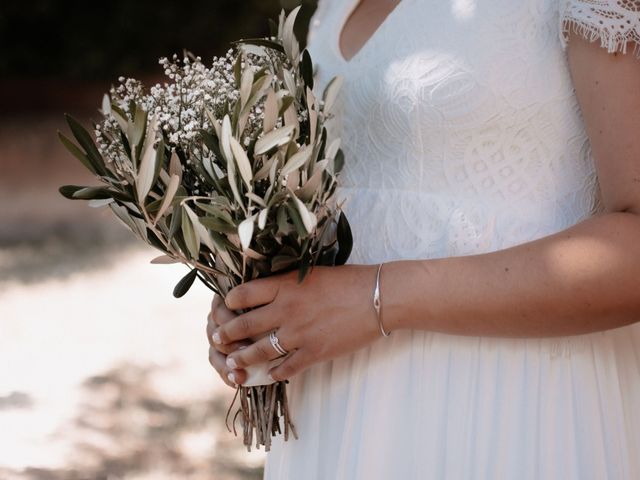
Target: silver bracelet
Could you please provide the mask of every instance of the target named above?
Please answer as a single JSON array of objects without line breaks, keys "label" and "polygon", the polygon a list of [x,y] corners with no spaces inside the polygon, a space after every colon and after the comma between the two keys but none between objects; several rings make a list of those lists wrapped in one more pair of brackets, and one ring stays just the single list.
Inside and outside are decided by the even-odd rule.
[{"label": "silver bracelet", "polygon": [[382,335],[386,337],[390,335],[391,332],[385,332],[382,321],[381,316],[381,310],[380,287],[380,273],[383,263],[380,263],[377,270],[376,281],[375,287],[373,295],[373,304],[376,311],[379,327]]}]

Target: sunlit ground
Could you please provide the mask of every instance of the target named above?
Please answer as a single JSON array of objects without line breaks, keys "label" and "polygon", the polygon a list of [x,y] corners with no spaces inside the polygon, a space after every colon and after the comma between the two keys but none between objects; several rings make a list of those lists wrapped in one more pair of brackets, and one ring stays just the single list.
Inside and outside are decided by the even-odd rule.
[{"label": "sunlit ground", "polygon": [[[156,252],[131,240],[128,233],[107,214],[60,198],[54,190],[61,181],[76,182],[83,175],[72,168],[68,174],[52,171],[48,163],[24,162],[19,158],[27,144],[32,158],[48,158],[52,164],[73,165],[72,159],[51,161],[51,155],[61,155],[53,136],[58,119],[29,123],[30,137],[16,135],[28,127],[15,121],[0,128],[0,161],[6,175],[0,177],[0,479],[72,479],[261,479],[264,450],[245,451],[241,437],[227,431],[224,416],[235,392],[221,381],[207,362],[206,317],[211,292],[198,283],[182,300],[171,297],[173,285],[186,271],[184,266],[149,265]],[[32,173],[21,175],[23,167]]]}]

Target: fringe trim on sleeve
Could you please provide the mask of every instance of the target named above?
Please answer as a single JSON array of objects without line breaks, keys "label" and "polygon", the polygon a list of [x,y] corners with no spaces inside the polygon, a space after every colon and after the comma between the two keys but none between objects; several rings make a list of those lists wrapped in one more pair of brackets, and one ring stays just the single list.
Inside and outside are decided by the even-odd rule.
[{"label": "fringe trim on sleeve", "polygon": [[606,48],[609,53],[620,52],[626,55],[629,42],[633,43],[633,55],[640,59],[640,30],[638,33],[633,29],[623,33],[619,32],[612,32],[604,25],[597,26],[566,15],[561,20],[562,25],[560,38],[563,50],[567,46],[569,35],[571,31],[592,42],[600,38],[600,44],[602,48]]}]

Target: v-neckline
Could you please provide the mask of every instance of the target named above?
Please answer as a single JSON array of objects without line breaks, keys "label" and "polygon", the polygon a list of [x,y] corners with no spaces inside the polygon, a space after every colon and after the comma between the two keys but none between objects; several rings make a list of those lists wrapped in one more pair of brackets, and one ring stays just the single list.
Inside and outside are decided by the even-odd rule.
[{"label": "v-neckline", "polygon": [[396,6],[390,11],[355,53],[348,59],[344,56],[340,46],[340,40],[345,26],[351,16],[355,11],[362,1],[363,0],[351,0],[351,4],[342,18],[338,25],[337,32],[334,36],[334,49],[339,60],[344,64],[350,64],[361,54],[380,32],[384,26],[391,18],[401,8],[403,3],[408,3],[409,0],[400,0]]}]

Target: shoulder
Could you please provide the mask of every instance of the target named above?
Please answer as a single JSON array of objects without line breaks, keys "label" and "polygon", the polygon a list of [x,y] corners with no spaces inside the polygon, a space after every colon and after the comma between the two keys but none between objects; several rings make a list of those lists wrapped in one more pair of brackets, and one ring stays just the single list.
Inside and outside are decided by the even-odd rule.
[{"label": "shoulder", "polygon": [[630,46],[635,54],[640,58],[640,0],[559,0],[560,37],[563,48],[567,47],[571,31],[591,42],[599,40],[602,47],[607,49],[608,53],[617,52],[626,53]]}]

